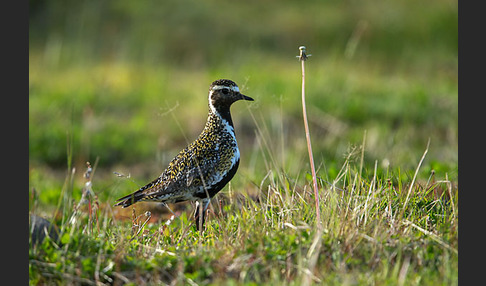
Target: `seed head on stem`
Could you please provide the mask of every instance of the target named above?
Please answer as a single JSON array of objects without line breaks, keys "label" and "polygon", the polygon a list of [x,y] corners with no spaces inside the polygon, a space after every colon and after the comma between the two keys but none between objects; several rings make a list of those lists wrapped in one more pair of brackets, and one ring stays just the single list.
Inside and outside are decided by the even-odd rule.
[{"label": "seed head on stem", "polygon": [[299,56],[295,56],[301,61],[303,61],[307,60],[308,57],[312,56],[311,54],[307,55],[306,52],[306,47],[304,46],[300,46],[299,48],[300,54]]}]

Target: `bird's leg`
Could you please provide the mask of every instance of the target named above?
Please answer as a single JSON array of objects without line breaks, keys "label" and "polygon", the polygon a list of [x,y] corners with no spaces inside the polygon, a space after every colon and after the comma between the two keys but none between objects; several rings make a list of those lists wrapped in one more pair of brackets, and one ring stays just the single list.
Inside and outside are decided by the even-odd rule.
[{"label": "bird's leg", "polygon": [[203,208],[200,208],[200,204],[201,205],[199,201],[196,201],[196,208],[194,216],[195,220],[196,228],[198,231],[202,231],[202,227],[204,224],[205,217],[204,213]]},{"label": "bird's leg", "polygon": [[[196,229],[202,232],[205,221],[206,211],[209,205],[210,201],[210,199],[209,198],[205,198],[200,201],[196,201],[196,206],[195,217]],[[201,209],[200,206],[203,205],[203,206]]]},{"label": "bird's leg", "polygon": [[174,217],[178,217],[177,216],[168,205],[167,203],[163,202],[162,201],[161,205],[167,208],[174,216]]}]

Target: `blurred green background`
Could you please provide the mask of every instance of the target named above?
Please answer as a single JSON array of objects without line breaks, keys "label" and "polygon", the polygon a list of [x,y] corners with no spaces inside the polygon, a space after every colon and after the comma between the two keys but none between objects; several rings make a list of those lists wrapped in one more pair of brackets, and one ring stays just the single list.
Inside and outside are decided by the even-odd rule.
[{"label": "blurred green background", "polygon": [[[206,119],[208,86],[217,78],[229,78],[237,82],[244,93],[256,99],[253,103],[235,103],[232,112],[242,156],[239,173],[258,182],[267,174],[269,161],[275,160],[286,173],[299,174],[308,167],[301,104],[301,69],[297,57],[299,45],[306,45],[308,53],[312,55],[306,63],[306,86],[307,106],[315,161],[322,177],[338,170],[352,147],[361,145],[366,135],[365,163],[372,171],[375,160],[381,169],[414,170],[430,138],[430,148],[424,168],[457,177],[458,121],[458,1],[441,0],[347,1],[133,1],[129,0],[97,1],[31,1],[29,5],[29,150],[31,187],[47,188],[46,174],[55,170],[65,170],[69,160],[76,166],[83,168],[85,162],[98,160],[98,171],[124,171],[135,175],[138,184],[159,175],[171,158],[201,131]],[[133,185],[120,193],[134,189]]]}]

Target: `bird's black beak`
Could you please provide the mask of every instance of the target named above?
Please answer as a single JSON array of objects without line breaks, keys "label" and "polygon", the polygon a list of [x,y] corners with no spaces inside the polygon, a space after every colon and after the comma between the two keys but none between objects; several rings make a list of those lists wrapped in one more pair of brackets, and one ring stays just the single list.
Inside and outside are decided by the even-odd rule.
[{"label": "bird's black beak", "polygon": [[250,101],[254,101],[254,99],[245,95],[240,93],[241,98],[239,98],[245,100]]}]

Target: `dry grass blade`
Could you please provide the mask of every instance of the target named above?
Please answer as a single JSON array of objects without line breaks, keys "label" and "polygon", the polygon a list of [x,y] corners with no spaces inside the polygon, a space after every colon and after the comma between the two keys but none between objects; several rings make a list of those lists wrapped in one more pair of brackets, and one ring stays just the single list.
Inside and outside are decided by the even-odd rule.
[{"label": "dry grass blade", "polygon": [[401,216],[402,218],[403,216],[403,214],[408,204],[412,190],[416,180],[416,178],[423,162],[428,152],[430,143],[430,137],[429,139],[426,148],[422,156],[416,169],[411,183],[408,190],[405,202],[402,209]]},{"label": "dry grass blade", "polygon": [[456,254],[458,254],[458,250],[452,247],[439,238],[437,235],[425,229],[424,229],[417,225],[412,222],[408,221],[404,221],[403,224],[405,225],[409,225],[423,233],[428,236],[435,241],[440,245]]}]

